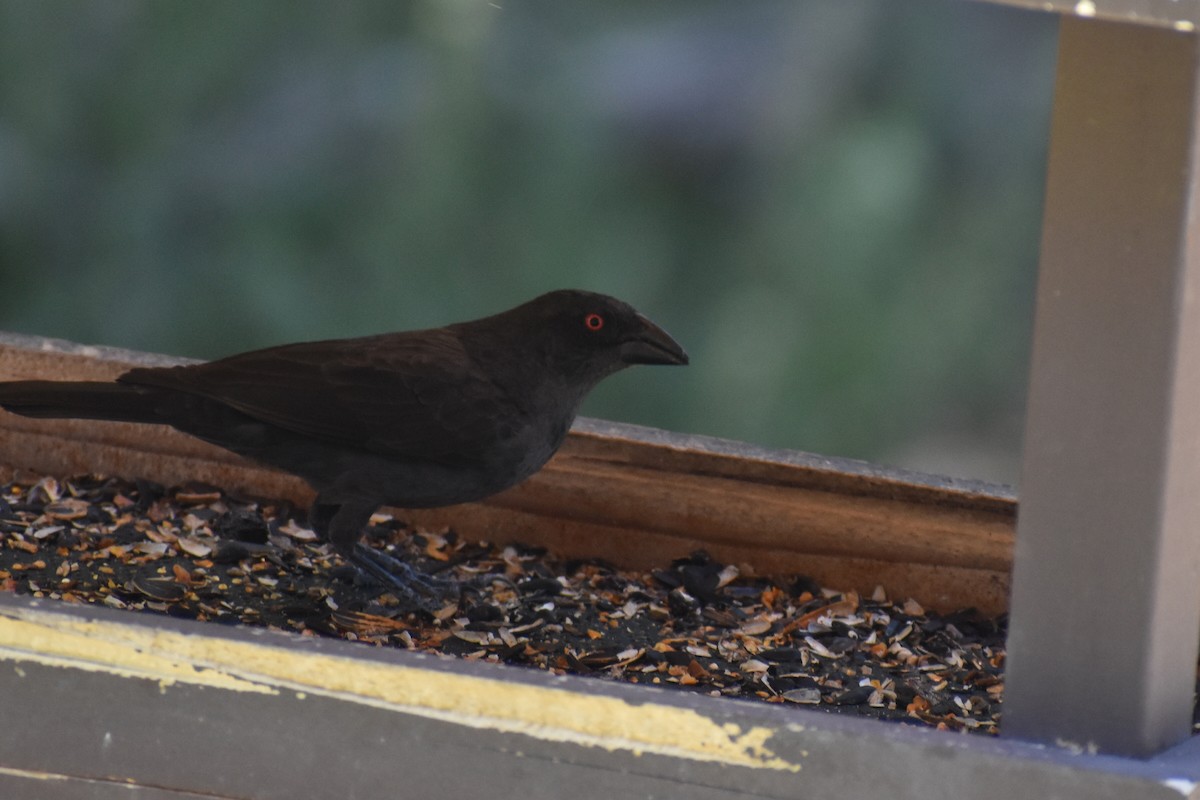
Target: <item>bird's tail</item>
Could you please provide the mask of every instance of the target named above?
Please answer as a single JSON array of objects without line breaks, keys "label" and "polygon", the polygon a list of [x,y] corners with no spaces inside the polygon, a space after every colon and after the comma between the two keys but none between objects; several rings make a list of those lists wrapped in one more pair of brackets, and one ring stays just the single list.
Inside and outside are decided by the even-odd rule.
[{"label": "bird's tail", "polygon": [[41,418],[72,418],[136,422],[156,422],[158,416],[155,394],[133,386],[110,382],[77,382],[28,380],[22,381],[0,382],[0,407],[18,415]]}]

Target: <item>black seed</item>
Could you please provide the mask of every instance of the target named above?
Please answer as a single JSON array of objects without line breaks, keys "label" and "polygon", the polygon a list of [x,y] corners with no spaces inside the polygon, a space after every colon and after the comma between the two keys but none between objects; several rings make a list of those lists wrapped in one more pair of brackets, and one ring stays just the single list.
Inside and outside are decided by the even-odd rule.
[{"label": "black seed", "polygon": [[807,592],[811,594],[815,597],[820,597],[822,588],[819,584],[809,576],[801,575],[796,577],[789,587],[789,591],[792,596],[799,596]]},{"label": "black seed", "polygon": [[348,564],[340,564],[329,568],[329,576],[336,581],[353,584],[356,584],[361,575],[360,571],[352,565]]},{"label": "black seed", "polygon": [[212,526],[214,534],[220,538],[258,544],[266,544],[268,540],[269,530],[267,526],[259,515],[240,510],[233,510],[219,516]]},{"label": "black seed", "polygon": [[681,584],[681,579],[678,574],[673,571],[665,570],[656,570],[651,573],[654,579],[669,589],[678,588]]},{"label": "black seed", "polygon": [[673,615],[680,617],[695,613],[700,607],[700,603],[696,599],[681,588],[676,588],[669,593],[667,599],[667,605]]},{"label": "black seed", "polygon": [[151,599],[164,602],[172,602],[180,600],[187,595],[187,589],[172,578],[158,577],[148,577],[139,575],[134,577],[130,583],[133,589]]},{"label": "black seed", "polygon": [[792,663],[801,663],[803,659],[802,652],[799,648],[772,648],[759,651],[757,657],[771,662]]},{"label": "black seed", "polygon": [[695,659],[692,655],[683,651],[669,651],[663,654],[667,663],[673,666],[685,666],[691,663]]},{"label": "black seed", "polygon": [[222,564],[227,564],[236,563],[242,560],[250,557],[251,553],[250,549],[240,542],[234,541],[222,541],[216,551],[212,558],[215,563]]},{"label": "black seed", "polygon": [[928,712],[935,716],[943,716],[957,712],[959,709],[958,705],[949,699],[943,699],[933,704]]},{"label": "black seed", "polygon": [[485,622],[496,622],[503,621],[505,617],[504,611],[497,606],[486,603],[477,603],[468,607],[465,612],[465,616],[474,623]]},{"label": "black seed", "polygon": [[695,598],[704,603],[710,603],[716,600],[721,566],[716,564],[707,564],[705,565],[691,565],[679,567],[679,571],[684,589]]},{"label": "black seed", "polygon": [[849,689],[838,695],[833,698],[833,703],[840,706],[859,705],[867,703],[874,690],[871,686],[860,686]]},{"label": "black seed", "polygon": [[840,656],[853,649],[857,646],[857,641],[849,637],[840,636],[835,636],[822,642],[828,650]]},{"label": "black seed", "polygon": [[563,587],[561,583],[557,580],[548,578],[534,577],[518,582],[517,586],[523,596],[539,596],[543,597],[560,595]]}]

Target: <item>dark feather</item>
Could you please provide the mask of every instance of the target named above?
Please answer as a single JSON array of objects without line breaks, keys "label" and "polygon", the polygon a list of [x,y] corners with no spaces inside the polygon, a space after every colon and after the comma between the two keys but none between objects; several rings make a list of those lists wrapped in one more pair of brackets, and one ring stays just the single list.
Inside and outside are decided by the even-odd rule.
[{"label": "dark feather", "polygon": [[69,417],[85,419],[138,422],[156,421],[153,400],[134,387],[108,382],[64,382],[37,380],[0,382],[0,407],[24,416],[39,418],[56,418]]},{"label": "dark feather", "polygon": [[520,413],[512,399],[494,389],[485,373],[469,361],[457,336],[445,329],[290,345],[249,352],[221,360],[183,367],[134,369],[119,377],[119,383],[180,391],[212,399],[257,420],[333,444],[393,457],[404,457],[457,466],[476,464],[501,432],[494,422]]}]

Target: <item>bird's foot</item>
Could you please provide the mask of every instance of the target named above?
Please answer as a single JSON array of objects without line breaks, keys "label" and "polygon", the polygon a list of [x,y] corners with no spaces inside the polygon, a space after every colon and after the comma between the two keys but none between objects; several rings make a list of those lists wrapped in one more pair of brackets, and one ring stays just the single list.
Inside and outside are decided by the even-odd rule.
[{"label": "bird's foot", "polygon": [[499,583],[503,584],[513,591],[519,594],[519,590],[516,584],[512,580],[501,574],[495,573],[487,573],[464,581],[459,584],[460,591],[473,591],[479,594],[483,594],[492,588],[493,583]]},{"label": "bird's foot", "polygon": [[440,607],[438,603],[457,595],[457,587],[454,582],[425,575],[406,563],[374,548],[358,543],[349,559],[356,567],[395,591],[401,600],[416,605],[425,610],[432,610]]}]

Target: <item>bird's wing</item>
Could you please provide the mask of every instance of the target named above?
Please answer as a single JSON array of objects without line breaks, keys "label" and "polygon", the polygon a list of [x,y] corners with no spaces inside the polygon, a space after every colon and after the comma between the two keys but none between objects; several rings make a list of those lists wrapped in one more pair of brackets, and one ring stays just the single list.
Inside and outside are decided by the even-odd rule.
[{"label": "bird's wing", "polygon": [[134,369],[119,378],[122,382],[163,388],[208,397],[265,423],[328,442],[387,455],[459,466],[478,464],[493,443],[507,436],[519,421],[520,409],[509,395],[499,390],[472,361],[453,332],[437,329],[419,332],[281,346],[184,367]]}]

